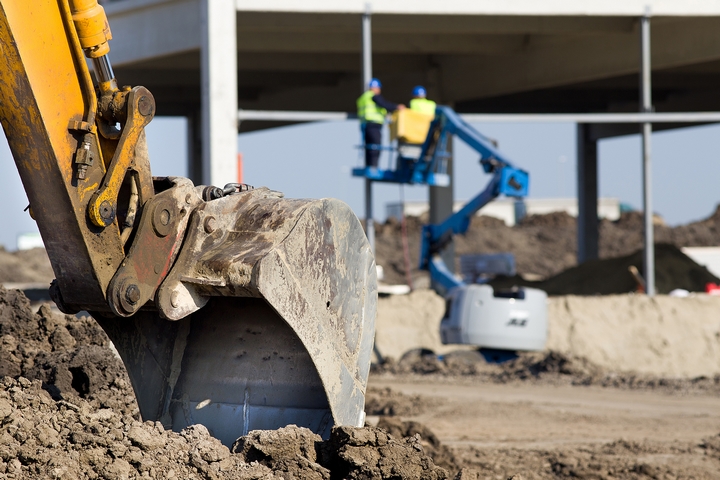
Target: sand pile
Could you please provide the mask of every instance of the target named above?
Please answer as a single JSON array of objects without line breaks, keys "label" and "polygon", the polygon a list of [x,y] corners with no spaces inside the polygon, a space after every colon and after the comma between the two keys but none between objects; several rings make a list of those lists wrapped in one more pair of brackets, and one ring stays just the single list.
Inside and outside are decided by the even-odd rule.
[{"label": "sand pile", "polygon": [[[704,295],[677,298],[660,295],[652,298],[642,295],[610,295],[606,296],[561,296],[548,298],[548,337],[546,348],[570,357],[585,358],[607,371],[626,372],[637,372],[665,378],[678,377],[715,376],[720,372],[720,298]],[[397,360],[408,352],[424,349],[440,355],[469,347],[440,344],[439,326],[445,308],[443,299],[430,290],[417,290],[408,295],[379,298],[376,325],[376,343],[382,355]],[[460,362],[456,369],[477,369],[477,365],[472,360],[469,366],[463,364],[462,355],[458,352],[447,357],[449,361]],[[435,371],[436,365],[432,363],[424,369]],[[423,362],[415,362],[416,369]]]},{"label": "sand pile", "polygon": [[439,324],[445,310],[445,301],[433,291],[428,289],[417,289],[406,295],[398,295],[379,298],[376,325],[375,346],[382,356],[388,356],[398,358],[407,351],[418,348],[428,348],[440,354],[456,350],[458,346],[445,346],[440,343]]},{"label": "sand pile", "polygon": [[[548,278],[576,265],[577,240],[576,219],[562,212],[545,215],[531,215],[514,227],[507,227],[501,220],[484,216],[472,218],[470,229],[465,236],[457,236],[455,240],[457,254],[512,252],[515,256],[518,273],[525,275],[538,275],[543,278]],[[619,221],[600,220],[600,259],[629,256],[643,247],[642,213],[637,212],[623,213]],[[707,219],[676,227],[670,227],[660,224],[654,226],[655,242],[671,244],[679,248],[689,246],[720,246],[720,208]],[[405,283],[405,272],[399,222],[391,217],[385,224],[378,224],[376,228],[376,255],[378,264],[383,265],[387,283]],[[407,226],[413,278],[417,280],[427,276],[417,270],[421,226],[427,219],[407,217]]]},{"label": "sand pile", "polygon": [[572,296],[551,298],[548,304],[548,318],[549,322],[547,348],[569,355],[584,357],[608,370],[617,371],[633,371],[663,377],[682,377],[713,376],[720,373],[720,298],[706,295],[677,298],[659,295],[653,298],[642,295],[613,295],[600,297],[580,297]]}]

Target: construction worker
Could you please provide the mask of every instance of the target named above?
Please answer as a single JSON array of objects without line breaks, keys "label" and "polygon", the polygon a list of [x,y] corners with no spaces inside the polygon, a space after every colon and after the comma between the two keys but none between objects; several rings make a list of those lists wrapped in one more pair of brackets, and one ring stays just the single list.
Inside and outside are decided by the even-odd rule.
[{"label": "construction worker", "polygon": [[380,147],[382,143],[382,129],[387,113],[404,109],[404,105],[390,102],[383,98],[381,94],[382,83],[374,77],[368,84],[368,90],[359,97],[356,103],[360,122],[364,137],[365,149],[365,161],[366,167],[378,167],[380,152]]},{"label": "construction worker", "polygon": [[411,110],[428,115],[435,116],[436,102],[433,101],[426,98],[427,94],[426,89],[422,86],[416,86],[413,90],[413,97],[411,100],[409,105]]}]

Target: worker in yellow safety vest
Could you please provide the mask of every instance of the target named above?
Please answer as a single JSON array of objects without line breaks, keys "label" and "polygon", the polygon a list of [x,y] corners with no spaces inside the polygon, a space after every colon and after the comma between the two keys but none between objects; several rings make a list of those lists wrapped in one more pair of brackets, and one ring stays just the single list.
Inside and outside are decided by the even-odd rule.
[{"label": "worker in yellow safety vest", "polygon": [[357,100],[357,112],[364,138],[365,150],[365,162],[367,167],[378,167],[380,152],[380,147],[382,143],[382,129],[387,113],[397,110],[401,110],[406,107],[401,104],[397,104],[387,101],[381,94],[382,83],[374,77],[368,84],[368,90],[361,95]]},{"label": "worker in yellow safety vest", "polygon": [[426,98],[427,94],[426,89],[422,86],[416,86],[413,90],[413,97],[409,104],[411,110],[424,114],[434,116],[437,104],[433,101]]}]

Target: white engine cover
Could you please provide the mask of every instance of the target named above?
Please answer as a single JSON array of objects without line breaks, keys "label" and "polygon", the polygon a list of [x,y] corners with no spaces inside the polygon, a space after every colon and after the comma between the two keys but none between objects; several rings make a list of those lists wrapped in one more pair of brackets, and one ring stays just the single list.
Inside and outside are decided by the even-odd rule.
[{"label": "white engine cover", "polygon": [[542,290],[530,288],[519,288],[517,298],[495,297],[492,286],[472,284],[453,289],[446,297],[446,311],[440,326],[442,344],[468,344],[486,348],[509,350],[522,350],[531,351],[544,349],[547,337],[547,294]]}]

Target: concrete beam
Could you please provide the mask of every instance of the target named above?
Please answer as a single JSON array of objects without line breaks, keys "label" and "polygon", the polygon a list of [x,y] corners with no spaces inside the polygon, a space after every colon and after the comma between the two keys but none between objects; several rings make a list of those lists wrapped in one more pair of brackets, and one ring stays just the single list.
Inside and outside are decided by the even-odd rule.
[{"label": "concrete beam", "polygon": [[[460,56],[436,57],[442,68],[443,81],[447,94],[453,96],[455,101],[476,98],[479,92],[483,92],[483,96],[493,96],[564,85],[638,73],[639,55],[637,44],[637,33],[596,36],[529,36],[522,52],[497,57],[489,56],[464,57]],[[653,68],[659,70],[712,61],[720,59],[720,18],[697,18],[656,25],[653,32]],[[502,74],[488,74],[489,68]]]},{"label": "concrete beam", "polygon": [[[635,19],[630,17],[592,17],[588,16],[574,17],[563,16],[547,17],[528,16],[442,15],[392,14],[375,16],[373,34],[384,33],[408,34],[569,34],[621,33],[632,31]],[[320,31],[328,34],[357,32],[357,14],[322,13],[251,12],[241,11],[238,17],[238,32],[313,33]]]},{"label": "concrete beam", "polygon": [[[395,53],[428,55],[429,54],[452,54],[465,55],[469,54],[502,55],[522,52],[526,42],[525,35],[453,34],[423,34],[377,33],[373,35],[374,54]],[[359,32],[329,33],[321,31],[307,32],[284,32],[280,34],[272,31],[238,32],[238,51],[243,52],[286,52],[309,53],[360,53],[359,45]]]},{"label": "concrete beam", "polygon": [[[641,16],[648,5],[654,16],[691,16],[720,15],[720,4],[712,0],[688,0],[681,2],[674,0],[585,0],[581,2],[574,0],[505,0],[501,2],[494,0],[477,0],[470,2],[466,0],[445,0],[441,2],[429,0],[374,0],[373,5],[374,15],[389,14],[430,14],[487,15],[535,15],[539,16],[560,15],[595,16]],[[293,0],[236,0],[237,10],[242,11],[309,12],[340,13],[351,13],[362,14],[364,2],[352,2],[344,0],[307,0],[300,2]]]},{"label": "concrete beam", "polygon": [[[359,51],[345,53],[334,53],[330,52],[309,54],[304,53],[266,52],[239,52],[238,57],[242,71],[289,72],[349,72],[360,73],[362,67],[358,61]],[[376,53],[373,60],[376,71],[421,71],[428,68],[428,56],[418,55],[385,55]]]}]

